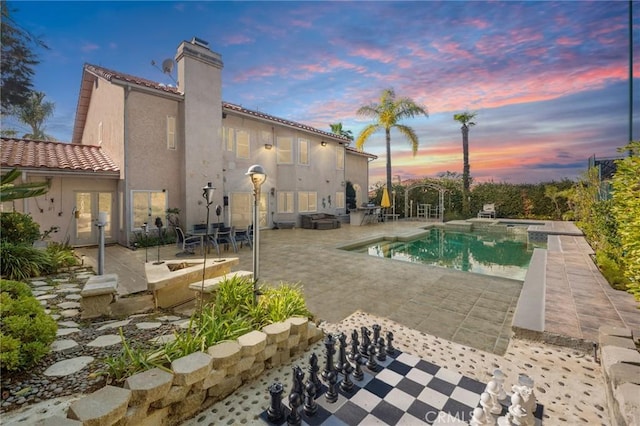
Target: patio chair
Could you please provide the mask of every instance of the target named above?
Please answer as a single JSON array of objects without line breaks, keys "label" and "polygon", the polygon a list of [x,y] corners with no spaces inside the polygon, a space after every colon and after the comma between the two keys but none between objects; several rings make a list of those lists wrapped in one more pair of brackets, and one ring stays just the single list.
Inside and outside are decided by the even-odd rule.
[{"label": "patio chair", "polygon": [[176,227],[176,243],[179,248],[185,253],[193,254],[195,246],[200,246],[202,242],[202,238],[199,236],[192,236],[186,237],[183,231],[180,227]]},{"label": "patio chair", "polygon": [[218,242],[218,228],[213,226],[208,236],[208,241],[207,243],[215,248],[218,256],[220,256],[220,250]]},{"label": "patio chair", "polygon": [[482,209],[477,215],[478,218],[495,218],[496,216],[495,204],[493,203],[489,203],[491,204],[484,204]]},{"label": "patio chair", "polygon": [[249,247],[252,248],[252,236],[253,232],[252,225],[250,225],[245,229],[237,231],[236,229],[235,234],[235,238],[236,244],[240,242],[240,248],[242,248],[244,243],[246,242]]},{"label": "patio chair", "polygon": [[231,226],[230,228],[219,228],[217,232],[216,242],[220,245],[225,243],[225,247],[231,246],[236,254],[238,250],[235,238],[235,226]]}]

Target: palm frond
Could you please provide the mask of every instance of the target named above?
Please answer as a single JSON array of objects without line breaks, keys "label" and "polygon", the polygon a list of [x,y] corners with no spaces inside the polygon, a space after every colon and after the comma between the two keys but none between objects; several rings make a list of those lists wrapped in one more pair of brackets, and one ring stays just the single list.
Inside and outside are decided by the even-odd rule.
[{"label": "palm frond", "polygon": [[410,127],[405,125],[397,124],[396,123],[395,128],[407,138],[411,144],[412,150],[414,157],[417,153],[419,145],[419,140],[417,135],[414,130]]},{"label": "palm frond", "polygon": [[365,143],[371,135],[382,127],[378,124],[369,124],[363,129],[356,139],[355,143],[356,149],[361,150],[363,149]]}]

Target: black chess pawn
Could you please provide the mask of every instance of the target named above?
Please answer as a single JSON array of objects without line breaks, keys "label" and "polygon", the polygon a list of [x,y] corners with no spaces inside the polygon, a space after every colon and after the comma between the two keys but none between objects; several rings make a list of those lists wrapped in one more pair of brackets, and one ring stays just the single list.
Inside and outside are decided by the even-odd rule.
[{"label": "black chess pawn", "polygon": [[302,421],[301,415],[299,411],[300,407],[302,404],[302,399],[301,394],[295,392],[291,392],[288,397],[289,401],[290,413],[287,417],[287,424],[290,426],[300,426]]},{"label": "black chess pawn", "polygon": [[361,355],[366,356],[364,357],[368,356],[368,348],[370,344],[370,335],[371,333],[365,326],[361,327],[361,335],[362,341],[359,347],[359,351]]},{"label": "black chess pawn", "polygon": [[376,349],[374,345],[370,344],[368,348],[368,360],[366,364],[366,366],[369,370],[374,371],[374,372],[378,370],[378,365],[376,361],[375,352],[376,354]]},{"label": "black chess pawn", "polygon": [[357,330],[354,329],[351,334],[351,339],[350,346],[351,348],[349,353],[348,358],[349,361],[353,361],[354,356],[358,351],[359,342],[358,338],[358,334]]},{"label": "black chess pawn", "polygon": [[282,402],[283,385],[279,382],[275,382],[269,387],[270,399],[270,405],[267,411],[267,419],[273,423],[277,423],[284,415],[284,408]]},{"label": "black chess pawn", "polygon": [[334,403],[338,400],[337,386],[338,376],[335,371],[330,371],[327,378],[328,384],[328,389],[325,395],[326,401],[329,403]]},{"label": "black chess pawn", "polygon": [[335,366],[335,370],[339,373],[343,373],[344,375],[343,368],[347,364],[346,351],[347,344],[346,340],[347,336],[342,332],[338,338],[339,344],[338,358]]},{"label": "black chess pawn", "polygon": [[379,337],[377,341],[376,348],[376,356],[377,360],[382,362],[386,360],[386,357],[385,342],[383,337]]},{"label": "black chess pawn", "polygon": [[392,355],[395,353],[395,349],[393,346],[394,334],[390,331],[386,333],[387,338],[386,345],[386,350],[387,354]]},{"label": "black chess pawn", "polygon": [[359,381],[363,380],[364,376],[364,375],[361,368],[361,356],[359,352],[356,352],[352,361],[353,361],[353,376],[355,380]]},{"label": "black chess pawn", "polygon": [[328,382],[329,373],[334,371],[333,358],[333,354],[334,356],[336,350],[335,347],[335,341],[334,337],[330,334],[328,334],[324,341],[325,349],[326,361],[324,370],[321,374],[323,380]]},{"label": "black chess pawn", "polygon": [[309,375],[309,379],[314,385],[316,394],[320,393],[321,387],[322,385],[318,375],[319,368],[318,363],[318,358],[316,354],[312,353],[309,360],[309,365],[308,369]]},{"label": "black chess pawn", "polygon": [[352,391],[354,385],[350,378],[350,376],[353,370],[353,367],[348,363],[350,362],[346,362],[344,365],[343,370],[344,377],[340,384],[340,389],[343,391],[348,393]]},{"label": "black chess pawn", "polygon": [[308,380],[305,385],[304,392],[304,399],[303,410],[307,416],[314,416],[317,412],[318,406],[315,400],[316,392],[316,388],[314,383],[310,380]]},{"label": "black chess pawn", "polygon": [[374,324],[372,327],[373,332],[372,341],[375,344],[380,336],[381,328],[381,326],[377,324]]}]

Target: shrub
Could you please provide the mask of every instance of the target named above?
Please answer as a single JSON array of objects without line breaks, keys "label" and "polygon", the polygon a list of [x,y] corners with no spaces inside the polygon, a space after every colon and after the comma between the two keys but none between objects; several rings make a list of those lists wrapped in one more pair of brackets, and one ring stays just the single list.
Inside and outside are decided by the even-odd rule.
[{"label": "shrub", "polygon": [[31,245],[40,238],[40,229],[38,224],[34,222],[31,216],[17,212],[4,212],[0,214],[0,241],[16,244],[22,244]]},{"label": "shrub", "polygon": [[50,269],[49,260],[46,252],[28,245],[4,242],[0,244],[0,257],[2,261],[0,266],[0,270],[3,277],[12,280],[24,280],[30,277],[39,276],[43,272]]},{"label": "shrub", "polygon": [[50,345],[56,337],[57,325],[55,321],[45,313],[43,308],[37,300],[33,297],[27,284],[13,281],[0,280],[0,336],[1,340],[0,353],[0,369],[8,371],[23,370],[35,365],[39,360],[49,352]]},{"label": "shrub", "polygon": [[74,253],[73,248],[72,247],[58,243],[52,242],[48,244],[45,252],[47,257],[47,269],[45,272],[50,274],[55,273],[62,269],[77,265],[79,263]]}]

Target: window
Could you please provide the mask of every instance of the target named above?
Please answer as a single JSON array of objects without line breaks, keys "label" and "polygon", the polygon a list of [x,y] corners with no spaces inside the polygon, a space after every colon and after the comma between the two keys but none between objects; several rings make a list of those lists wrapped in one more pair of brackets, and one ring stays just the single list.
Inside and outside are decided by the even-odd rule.
[{"label": "window", "polygon": [[103,122],[99,122],[98,129],[98,145],[101,145],[103,140]]},{"label": "window", "polygon": [[[253,203],[254,199],[252,193],[239,193],[230,193],[230,224],[236,227],[236,229],[245,228],[253,222]],[[265,227],[268,225],[267,220],[267,195],[263,191],[261,194],[259,212],[259,227]]]},{"label": "window", "polygon": [[155,221],[157,217],[161,218],[165,227],[166,218],[167,202],[168,197],[166,192],[158,191],[133,190],[132,193],[132,229],[140,229],[145,221],[152,229],[155,225]]},{"label": "window", "polygon": [[289,192],[279,191],[277,201],[277,213],[294,213],[294,192]]},{"label": "window", "polygon": [[235,137],[235,132],[233,128],[225,127],[223,129],[223,142],[226,150],[229,151],[233,151],[234,149]]},{"label": "window", "polygon": [[335,199],[335,207],[339,209],[345,207],[345,193],[340,191],[338,192],[336,192]]},{"label": "window", "polygon": [[302,165],[309,165],[309,144],[310,144],[309,140],[305,139],[299,139],[298,159],[298,163]]},{"label": "window", "polygon": [[175,117],[171,116],[167,116],[167,148],[171,150],[175,150],[176,148],[175,129]]},{"label": "window", "polygon": [[298,192],[298,212],[302,213],[303,212],[313,212],[317,211],[317,192]]},{"label": "window", "polygon": [[344,170],[345,158],[345,150],[343,146],[344,145],[337,145],[336,148],[336,168],[339,170]]},{"label": "window", "polygon": [[248,131],[244,130],[238,130],[236,133],[236,157],[239,158],[248,159],[250,156],[250,136]]},{"label": "window", "polygon": [[289,164],[293,163],[292,151],[292,147],[293,141],[291,137],[277,137],[277,164]]}]

